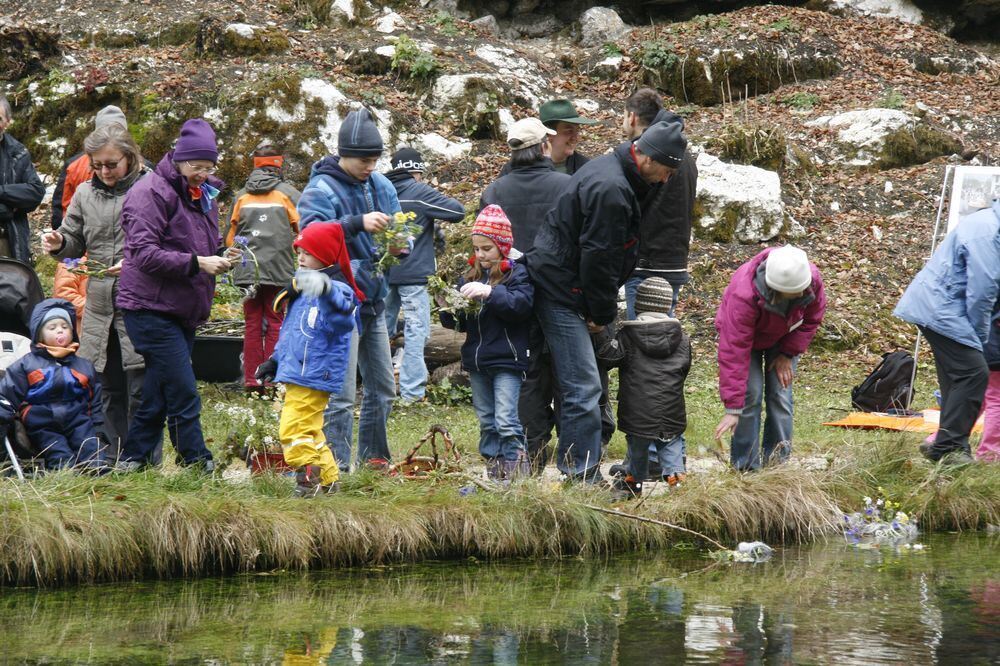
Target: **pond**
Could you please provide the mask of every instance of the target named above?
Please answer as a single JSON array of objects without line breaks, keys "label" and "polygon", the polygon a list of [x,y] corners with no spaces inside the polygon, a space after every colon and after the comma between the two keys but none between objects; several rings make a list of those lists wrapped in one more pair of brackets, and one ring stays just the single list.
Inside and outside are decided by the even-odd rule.
[{"label": "pond", "polygon": [[468,561],[302,574],[282,573],[187,581],[151,582],[45,590],[8,589],[0,593],[0,663],[189,664],[666,664],[681,663],[996,664],[1000,661],[1000,536],[983,534],[927,535],[921,549],[860,550],[838,542],[780,549],[772,561],[761,564],[716,564],[687,550],[595,560],[489,563]]}]

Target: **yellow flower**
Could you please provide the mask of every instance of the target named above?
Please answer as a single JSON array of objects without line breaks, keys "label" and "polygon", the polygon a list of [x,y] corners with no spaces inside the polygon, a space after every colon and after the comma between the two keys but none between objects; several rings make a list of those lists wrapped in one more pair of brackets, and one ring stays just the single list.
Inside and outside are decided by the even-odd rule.
[{"label": "yellow flower", "polygon": [[901,524],[905,524],[909,522],[909,517],[904,512],[900,511],[895,514],[895,520]]}]

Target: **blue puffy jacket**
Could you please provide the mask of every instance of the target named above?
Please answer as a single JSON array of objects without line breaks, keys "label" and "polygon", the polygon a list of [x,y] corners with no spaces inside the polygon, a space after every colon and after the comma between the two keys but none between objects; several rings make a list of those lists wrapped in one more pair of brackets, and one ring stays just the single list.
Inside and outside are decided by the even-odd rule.
[{"label": "blue puffy jacket", "polygon": [[931,258],[908,287],[896,307],[894,315],[904,320],[929,329],[961,344],[982,351],[989,338],[991,315],[1000,290],[1000,200],[996,200],[991,207],[965,217],[944,239]]},{"label": "blue puffy jacket", "polygon": [[358,301],[351,287],[337,278],[341,275],[339,267],[333,266],[322,270],[331,277],[331,289],[327,294],[314,298],[299,294],[293,278],[291,286],[281,292],[276,299],[274,308],[278,309],[286,298],[289,302],[273,357],[278,366],[275,381],[292,384],[330,393],[337,393],[342,389],[348,365],[351,339],[357,320]]},{"label": "blue puffy jacket", "polygon": [[[514,263],[510,274],[504,282],[494,285],[478,316],[468,318],[463,315],[454,316],[445,312],[440,313],[441,322],[444,327],[466,332],[467,338],[462,347],[462,368],[468,371],[478,371],[490,369],[506,369],[524,373],[530,364],[528,344],[533,297],[533,288],[526,269],[521,263]],[[458,282],[459,287],[465,283],[464,279]]]},{"label": "blue puffy jacket", "polygon": [[364,228],[363,215],[377,211],[390,215],[401,211],[395,188],[385,176],[375,171],[366,181],[359,181],[341,168],[338,157],[326,156],[312,166],[309,182],[303,191],[297,206],[300,217],[300,230],[315,222],[337,222],[342,226],[356,284],[367,297],[361,311],[367,316],[378,314],[384,310],[384,299],[388,291],[386,279],[374,269],[383,251]]},{"label": "blue puffy jacket", "polygon": [[93,364],[73,352],[61,358],[54,357],[43,347],[38,345],[42,318],[52,308],[62,308],[70,314],[74,342],[80,342],[76,333],[74,306],[64,299],[49,298],[39,303],[32,312],[30,327],[32,338],[31,351],[9,366],[0,385],[0,421],[9,422],[17,418],[22,421],[33,445],[40,450],[49,468],[56,468],[76,463],[99,462],[101,456],[97,440],[97,430],[103,423],[100,382]]}]

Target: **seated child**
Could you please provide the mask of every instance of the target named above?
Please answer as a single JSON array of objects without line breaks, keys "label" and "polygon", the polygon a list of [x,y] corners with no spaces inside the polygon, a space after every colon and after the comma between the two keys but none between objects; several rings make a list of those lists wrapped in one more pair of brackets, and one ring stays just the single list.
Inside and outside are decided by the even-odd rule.
[{"label": "seated child", "polygon": [[32,343],[30,352],[10,365],[0,385],[0,423],[9,424],[20,418],[33,446],[43,456],[46,468],[50,470],[73,467],[99,472],[105,470],[104,447],[97,433],[103,422],[100,381],[92,363],[76,354],[79,346],[73,304],[63,299],[50,298],[39,303],[32,313],[30,324]]},{"label": "seated child", "polygon": [[616,336],[600,347],[599,356],[607,365],[620,367],[619,389],[618,428],[626,434],[628,449],[627,475],[612,482],[616,497],[624,498],[641,496],[642,482],[647,476],[649,446],[654,445],[658,452],[663,478],[672,485],[684,477],[685,470],[681,436],[686,428],[684,383],[691,366],[691,351],[689,341],[678,320],[668,316],[672,301],[672,288],[664,278],[650,277],[639,285],[635,303],[636,319],[624,322]]},{"label": "seated child", "polygon": [[339,490],[339,469],[323,433],[324,411],[331,395],[340,392],[345,379],[358,306],[365,297],[355,283],[341,224],[316,222],[310,225],[298,235],[293,245],[297,253],[299,267],[289,287],[279,293],[275,301],[275,311],[287,303],[287,309],[273,357],[260,365],[255,374],[259,382],[284,382],[286,390],[279,423],[279,436],[286,464],[297,469],[296,495],[310,497]]},{"label": "seated child", "polygon": [[522,382],[529,365],[528,350],[529,323],[532,311],[533,290],[525,266],[507,259],[513,240],[510,223],[500,206],[491,205],[484,208],[476,219],[471,233],[475,254],[470,260],[471,268],[457,286],[465,297],[483,302],[478,315],[470,316],[440,311],[441,322],[444,327],[466,332],[467,338],[462,347],[462,367],[470,374],[474,406],[480,425],[480,453],[486,460],[489,479],[509,480],[530,475],[524,432],[518,416],[518,401]]}]

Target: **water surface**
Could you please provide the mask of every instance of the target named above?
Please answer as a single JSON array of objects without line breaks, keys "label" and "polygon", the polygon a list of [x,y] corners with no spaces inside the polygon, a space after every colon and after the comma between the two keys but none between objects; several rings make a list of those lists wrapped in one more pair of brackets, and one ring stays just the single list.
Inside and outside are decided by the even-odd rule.
[{"label": "water surface", "polygon": [[861,551],[838,543],[780,549],[772,562],[756,565],[717,565],[687,550],[610,559],[503,563],[453,562],[303,574],[284,573],[189,581],[148,582],[46,590],[6,590],[0,593],[0,663],[181,664],[759,664],[1000,664],[1000,537],[968,534],[928,536],[923,550]]}]

